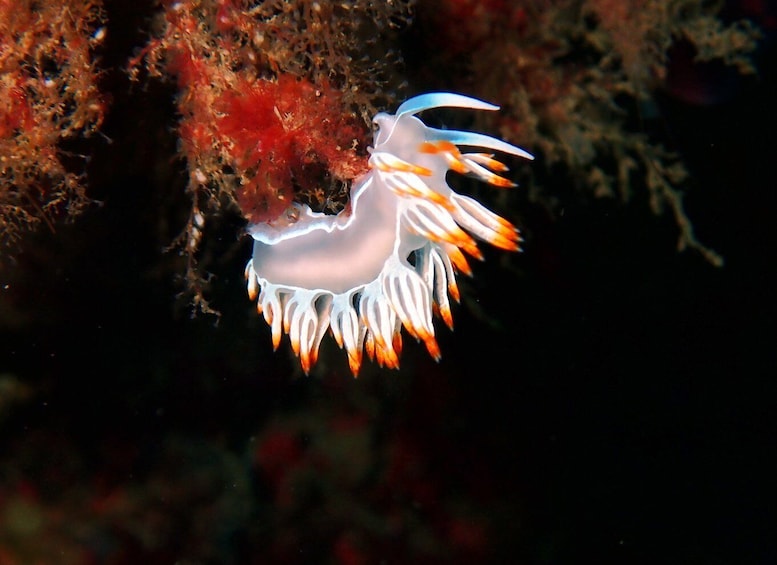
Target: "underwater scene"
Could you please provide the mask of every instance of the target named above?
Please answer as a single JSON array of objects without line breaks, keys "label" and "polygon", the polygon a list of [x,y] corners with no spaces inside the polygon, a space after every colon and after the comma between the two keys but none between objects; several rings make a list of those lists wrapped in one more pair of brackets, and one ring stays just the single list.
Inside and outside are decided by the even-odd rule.
[{"label": "underwater scene", "polygon": [[771,168],[777,154],[777,7],[763,0],[138,0],[0,0],[0,565],[467,565],[471,564],[764,565],[777,563],[777,268],[777,182]]}]

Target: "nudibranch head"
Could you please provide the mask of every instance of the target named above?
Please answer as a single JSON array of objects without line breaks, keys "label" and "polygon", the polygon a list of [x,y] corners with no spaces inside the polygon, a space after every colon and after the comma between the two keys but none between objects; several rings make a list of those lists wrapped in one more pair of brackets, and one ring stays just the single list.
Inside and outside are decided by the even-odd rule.
[{"label": "nudibranch head", "polygon": [[249,295],[270,326],[275,349],[286,332],[306,374],[315,363],[322,338],[329,329],[339,346],[346,351],[351,371],[357,375],[364,351],[381,365],[398,369],[402,343],[401,328],[423,342],[433,359],[441,356],[434,335],[433,312],[452,328],[450,298],[459,301],[455,272],[472,274],[464,254],[481,259],[476,240],[485,241],[505,250],[518,251],[521,239],[517,228],[470,197],[454,192],[445,179],[449,169],[504,188],[515,185],[500,174],[508,169],[489,152],[462,153],[460,146],[498,151],[533,160],[532,156],[521,148],[481,133],[437,129],[426,126],[416,115],[422,111],[443,106],[497,111],[493,104],[454,93],[430,93],[414,97],[401,104],[395,114],[378,113],[373,120],[377,127],[369,161],[370,171],[352,184],[349,208],[335,216],[313,212],[306,204],[294,204],[279,220],[248,226],[254,241],[253,255],[246,267]]}]

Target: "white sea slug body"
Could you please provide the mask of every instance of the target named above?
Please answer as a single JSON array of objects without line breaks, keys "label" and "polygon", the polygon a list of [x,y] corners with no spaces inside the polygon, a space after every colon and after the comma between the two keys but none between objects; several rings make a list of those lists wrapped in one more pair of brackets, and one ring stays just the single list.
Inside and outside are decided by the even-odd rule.
[{"label": "white sea slug body", "polygon": [[424,343],[433,359],[441,356],[434,336],[433,309],[452,328],[449,295],[458,301],[455,271],[471,274],[462,250],[475,258],[481,257],[473,237],[507,250],[519,250],[518,229],[471,198],[454,192],[445,179],[448,170],[470,175],[502,188],[515,185],[497,174],[507,168],[487,153],[460,153],[459,146],[499,151],[533,160],[525,150],[484,134],[428,128],[415,114],[435,107],[456,107],[497,111],[498,106],[453,93],[428,93],[402,103],[395,114],[378,113],[373,120],[378,128],[369,162],[371,170],[352,185],[349,208],[335,216],[313,212],[307,205],[294,204],[280,220],[250,225],[248,231],[255,240],[253,254],[246,267],[249,295],[271,327],[273,346],[277,349],[283,332],[289,335],[291,345],[306,374],[316,362],[320,341],[329,329],[340,347],[346,350],[351,371],[357,375],[364,350],[381,365],[398,369],[402,327]]}]

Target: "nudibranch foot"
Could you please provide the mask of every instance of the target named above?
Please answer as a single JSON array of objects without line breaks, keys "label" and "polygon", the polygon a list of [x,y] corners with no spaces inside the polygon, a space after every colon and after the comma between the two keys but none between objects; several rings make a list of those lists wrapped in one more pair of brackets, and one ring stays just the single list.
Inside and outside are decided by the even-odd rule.
[{"label": "nudibranch foot", "polygon": [[[364,354],[386,368],[398,368],[402,346],[401,329],[423,344],[434,360],[441,358],[432,319],[437,314],[449,328],[453,327],[450,299],[459,302],[456,272],[472,276],[465,254],[482,260],[476,239],[509,251],[519,251],[522,239],[517,228],[470,197],[456,193],[445,179],[449,170],[472,177],[498,187],[511,188],[515,183],[502,176],[508,168],[485,149],[533,160],[527,151],[485,134],[427,127],[415,114],[442,106],[497,111],[493,104],[454,93],[431,93],[417,96],[402,103],[395,114],[379,113],[373,119],[378,128],[369,160],[370,171],[351,186],[350,207],[336,216],[313,212],[307,205],[295,204],[277,221],[250,225],[248,231],[254,239],[253,255],[245,269],[249,296],[271,328],[273,348],[277,348],[285,332],[305,374],[315,365],[323,335],[330,331],[339,347],[345,350],[351,372],[357,376]],[[479,152],[461,152],[461,147],[477,148]]]}]

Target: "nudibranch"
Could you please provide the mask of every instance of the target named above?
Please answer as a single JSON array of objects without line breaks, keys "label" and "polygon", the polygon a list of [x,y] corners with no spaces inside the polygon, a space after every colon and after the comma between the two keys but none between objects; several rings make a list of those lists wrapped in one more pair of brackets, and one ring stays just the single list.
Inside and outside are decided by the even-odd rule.
[{"label": "nudibranch", "polygon": [[450,298],[459,301],[455,272],[472,275],[464,253],[482,260],[475,238],[506,250],[518,251],[521,238],[517,228],[470,197],[455,192],[445,179],[449,170],[471,176],[501,188],[516,185],[499,174],[508,168],[489,153],[460,151],[460,147],[497,151],[532,160],[533,156],[525,150],[485,134],[427,127],[416,114],[440,106],[496,111],[499,106],[455,93],[426,93],[402,102],[394,115],[381,112],[374,117],[374,147],[370,148],[369,172],[355,180],[351,188],[349,206],[336,216],[313,212],[309,206],[295,203],[277,220],[250,225],[247,230],[254,239],[253,254],[245,269],[249,295],[271,328],[273,346],[276,350],[285,332],[306,374],[316,362],[321,338],[330,330],[338,345],[346,351],[351,372],[357,376],[364,351],[382,366],[398,369],[402,343],[401,328],[423,343],[431,356],[438,361],[441,353],[434,336],[433,314],[437,314],[452,329]]}]

